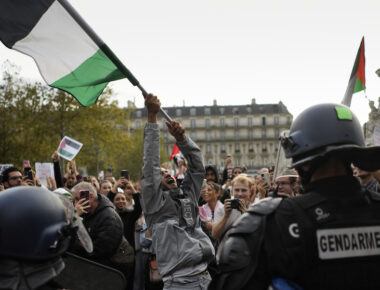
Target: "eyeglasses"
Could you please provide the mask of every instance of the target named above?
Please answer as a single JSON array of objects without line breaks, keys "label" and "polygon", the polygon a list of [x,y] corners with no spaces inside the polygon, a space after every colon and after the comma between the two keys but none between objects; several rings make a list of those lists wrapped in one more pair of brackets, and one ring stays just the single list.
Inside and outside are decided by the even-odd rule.
[{"label": "eyeglasses", "polygon": [[291,183],[289,182],[281,181],[283,182],[276,182],[277,187],[278,186],[288,185]]},{"label": "eyeglasses", "polygon": [[22,179],[22,176],[12,176],[14,177],[9,177],[10,180],[13,180]]}]

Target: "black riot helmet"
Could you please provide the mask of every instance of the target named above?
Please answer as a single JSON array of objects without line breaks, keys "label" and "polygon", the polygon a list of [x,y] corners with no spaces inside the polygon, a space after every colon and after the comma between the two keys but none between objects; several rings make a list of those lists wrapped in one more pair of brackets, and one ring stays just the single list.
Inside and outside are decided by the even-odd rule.
[{"label": "black riot helmet", "polygon": [[5,190],[0,195],[0,257],[17,259],[22,260],[30,260],[41,261],[57,257],[63,253],[69,247],[69,235],[66,229],[67,225],[65,209],[57,195],[45,189],[40,187],[20,186]]},{"label": "black riot helmet", "polygon": [[292,158],[292,167],[298,168],[309,161],[313,161],[332,155],[341,156],[347,164],[352,163],[365,170],[373,171],[380,168],[380,146],[372,147],[365,147],[364,138],[360,123],[349,107],[339,104],[323,104],[315,105],[303,111],[293,122],[290,129],[289,136],[281,137],[281,142],[287,158]]}]

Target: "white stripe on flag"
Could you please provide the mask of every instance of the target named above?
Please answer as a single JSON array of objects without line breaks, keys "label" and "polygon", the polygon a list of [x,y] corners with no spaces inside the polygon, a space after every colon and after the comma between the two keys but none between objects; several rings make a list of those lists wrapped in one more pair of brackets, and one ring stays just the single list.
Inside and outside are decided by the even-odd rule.
[{"label": "white stripe on flag", "polygon": [[[58,1],[55,1],[41,18],[37,24],[32,30],[28,36],[14,44],[13,48],[34,58],[42,75],[47,83],[51,84],[61,78],[69,74],[87,59],[91,57],[99,48],[82,29],[61,5]],[[65,65],[51,66],[51,63],[61,63]]]}]

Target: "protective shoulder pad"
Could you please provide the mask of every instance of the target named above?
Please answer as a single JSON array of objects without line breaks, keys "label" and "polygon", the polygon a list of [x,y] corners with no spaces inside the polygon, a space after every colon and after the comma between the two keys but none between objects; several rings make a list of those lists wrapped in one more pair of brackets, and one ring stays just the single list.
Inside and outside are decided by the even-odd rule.
[{"label": "protective shoulder pad", "polygon": [[248,212],[249,212],[262,215],[267,215],[273,212],[279,205],[283,199],[281,198],[273,198],[269,197],[269,198],[262,199],[262,200],[255,204],[250,206],[248,210]]},{"label": "protective shoulder pad", "polygon": [[246,213],[241,216],[237,221],[235,221],[228,235],[241,234],[247,234],[255,232],[259,227],[262,223],[264,217],[268,215],[275,211],[281,202],[283,198],[266,198],[256,204],[250,206]]}]

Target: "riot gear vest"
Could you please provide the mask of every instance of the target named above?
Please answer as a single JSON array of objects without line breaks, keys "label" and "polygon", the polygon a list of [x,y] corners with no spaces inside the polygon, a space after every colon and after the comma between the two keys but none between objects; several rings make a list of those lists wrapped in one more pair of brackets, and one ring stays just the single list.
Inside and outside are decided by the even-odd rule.
[{"label": "riot gear vest", "polygon": [[[380,266],[380,195],[362,190],[358,182],[353,177],[336,177],[317,181],[306,188],[307,194],[294,198],[285,199],[271,212],[263,214],[251,207],[247,214],[240,219],[244,222],[236,222],[230,236],[231,244],[240,244],[241,250],[229,250],[227,246],[222,264],[231,264],[221,271],[229,272],[227,281],[236,281],[227,283],[223,289],[265,289],[274,278],[283,278],[295,282],[304,289],[380,289],[380,276],[377,272]],[[250,278],[241,279],[240,283],[233,278],[239,276]],[[250,258],[247,262],[247,257],[242,252],[249,253]]]}]

